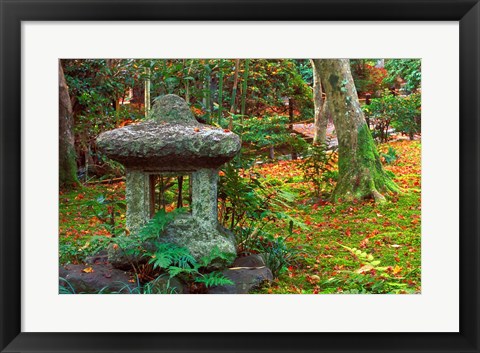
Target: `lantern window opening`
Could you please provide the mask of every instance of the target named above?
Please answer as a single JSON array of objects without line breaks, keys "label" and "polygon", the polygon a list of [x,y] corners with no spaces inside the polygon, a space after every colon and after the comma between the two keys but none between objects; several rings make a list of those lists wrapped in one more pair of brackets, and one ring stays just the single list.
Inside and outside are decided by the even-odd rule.
[{"label": "lantern window opening", "polygon": [[150,192],[150,218],[152,218],[158,211],[163,210],[166,212],[170,212],[180,208],[185,208],[187,212],[191,212],[192,196],[191,173],[175,172],[163,172],[161,173],[153,173],[149,174]]}]

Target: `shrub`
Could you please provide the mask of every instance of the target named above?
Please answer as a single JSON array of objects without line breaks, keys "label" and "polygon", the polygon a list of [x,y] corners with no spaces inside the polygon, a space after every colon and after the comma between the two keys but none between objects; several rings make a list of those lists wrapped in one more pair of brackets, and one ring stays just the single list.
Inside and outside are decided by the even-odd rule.
[{"label": "shrub", "polygon": [[269,179],[262,176],[255,172],[253,168],[253,162],[240,158],[235,159],[231,162],[224,165],[221,170],[220,175],[218,192],[220,213],[219,216],[220,221],[223,225],[231,230],[239,228],[251,227],[260,222],[275,222],[279,220],[288,220],[292,219],[282,210],[289,206],[294,200],[294,195],[272,184],[279,181]]},{"label": "shrub", "polygon": [[415,93],[410,95],[403,98],[398,108],[399,109],[399,113],[396,118],[392,121],[392,125],[396,131],[400,132],[409,136],[412,141],[415,134],[421,132],[421,93]]},{"label": "shrub", "polygon": [[388,88],[388,84],[385,81],[388,75],[388,71],[383,68],[377,68],[373,63],[373,61],[370,63],[365,60],[351,60],[352,76],[353,74],[356,89],[360,96],[362,96],[366,93],[370,93],[374,94],[375,92],[384,90],[384,89]]},{"label": "shrub", "polygon": [[123,229],[119,223],[119,219],[122,214],[126,211],[126,200],[119,200],[114,197],[114,195],[100,195],[94,200],[90,200],[85,202],[85,204],[89,210],[93,213],[98,220],[102,222],[103,227],[113,236],[117,235],[123,231]]},{"label": "shrub", "polygon": [[283,271],[287,269],[290,264],[295,260],[298,254],[297,250],[290,247],[286,241],[286,237],[266,237],[267,242],[261,245],[259,250],[263,259],[264,259],[266,266],[271,270],[274,277],[278,277]]},{"label": "shrub", "polygon": [[394,84],[398,77],[402,78],[405,82],[404,89],[410,92],[415,91],[420,88],[421,82],[421,59],[390,59],[385,61],[385,68],[389,74],[385,79],[385,83],[389,85]]},{"label": "shrub", "polygon": [[336,160],[336,153],[333,151],[327,151],[327,144],[321,144],[319,145],[309,145],[305,153],[303,161],[299,166],[303,173],[304,179],[314,185],[315,197],[320,199],[323,193],[328,192],[332,185],[332,179],[336,177],[333,170]]},{"label": "shrub", "polygon": [[421,96],[419,92],[408,96],[395,96],[385,92],[385,95],[381,98],[372,99],[370,105],[364,105],[362,108],[366,116],[375,125],[373,135],[382,142],[386,142],[389,137],[389,130],[393,127],[400,133],[408,134],[412,140],[414,134],[420,132],[421,123],[420,119],[421,109]]},{"label": "shrub", "polygon": [[242,141],[249,144],[256,149],[285,144],[289,141],[290,133],[288,128],[289,118],[284,116],[273,115],[275,116],[265,116],[261,118],[253,117],[248,119],[244,119],[243,124],[236,124],[234,131],[242,136]]}]

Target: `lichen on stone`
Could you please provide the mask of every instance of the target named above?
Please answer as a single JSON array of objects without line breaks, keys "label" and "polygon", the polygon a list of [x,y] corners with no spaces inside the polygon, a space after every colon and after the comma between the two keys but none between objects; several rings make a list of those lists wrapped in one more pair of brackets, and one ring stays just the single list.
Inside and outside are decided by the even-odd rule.
[{"label": "lichen on stone", "polygon": [[198,123],[193,116],[184,100],[174,95],[167,95],[157,100],[152,109],[153,120],[127,126],[102,133],[97,137],[97,147],[110,158],[124,164],[127,168],[153,171],[182,170],[190,171],[202,168],[215,168],[232,159],[239,151],[241,147],[240,137],[232,132],[211,126]]}]

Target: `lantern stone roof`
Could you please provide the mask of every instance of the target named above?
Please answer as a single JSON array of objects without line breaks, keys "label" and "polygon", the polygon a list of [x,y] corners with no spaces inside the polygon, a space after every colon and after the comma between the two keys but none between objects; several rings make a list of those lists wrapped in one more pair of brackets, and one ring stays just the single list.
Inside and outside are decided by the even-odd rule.
[{"label": "lantern stone roof", "polygon": [[138,124],[134,124],[102,133],[97,137],[97,147],[110,158],[123,164],[128,168],[147,171],[191,171],[206,168],[216,168],[232,159],[239,152],[241,145],[239,136],[229,131],[200,123],[196,121],[187,104],[183,99],[175,95],[167,95],[157,98],[152,108],[149,120]]}]

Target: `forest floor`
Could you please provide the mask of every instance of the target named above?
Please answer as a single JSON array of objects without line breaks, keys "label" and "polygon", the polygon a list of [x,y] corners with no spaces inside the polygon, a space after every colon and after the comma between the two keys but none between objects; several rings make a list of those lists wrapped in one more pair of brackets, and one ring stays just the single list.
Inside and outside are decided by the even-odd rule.
[{"label": "forest floor", "polygon": [[[383,204],[377,204],[370,200],[356,203],[312,203],[311,192],[313,185],[303,182],[298,165],[302,161],[282,161],[272,164],[263,164],[261,168],[265,174],[273,175],[283,183],[280,187],[289,190],[297,195],[297,205],[288,211],[291,216],[303,222],[307,226],[302,229],[294,229],[293,234],[288,240],[290,245],[298,249],[301,259],[293,265],[268,288],[263,288],[262,293],[419,293],[421,288],[421,141],[397,140],[380,146],[380,152],[386,153],[390,146],[395,149],[400,157],[391,164],[385,164],[385,168],[395,174],[394,180],[402,189],[402,193],[393,197]],[[368,261],[360,257],[361,253],[366,253]]]},{"label": "forest floor", "polygon": [[[260,293],[420,293],[421,286],[421,142],[398,140],[380,145],[379,150],[385,153],[391,146],[398,153],[398,160],[384,166],[395,175],[394,180],[404,191],[400,194],[391,196],[385,204],[376,204],[369,200],[356,203],[332,203],[315,201],[312,197],[312,184],[305,182],[298,166],[301,160],[270,163],[257,166],[259,174],[277,181],[276,186],[295,195],[295,204],[283,210],[303,226],[295,227],[287,239],[287,244],[296,254],[293,261],[270,286],[260,289]],[[60,263],[73,262],[81,263],[88,254],[92,252],[90,240],[97,235],[111,235],[113,229],[107,225],[113,220],[107,215],[116,202],[125,198],[125,182],[119,182],[112,184],[91,184],[67,193],[59,193],[59,203]],[[121,230],[125,223],[125,211],[119,211],[114,220],[116,230]],[[272,230],[280,236],[285,236],[287,225]],[[101,194],[110,202],[100,205],[96,201]]]}]

